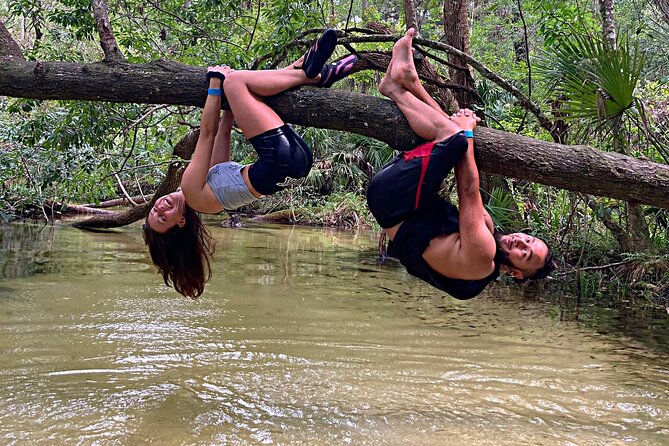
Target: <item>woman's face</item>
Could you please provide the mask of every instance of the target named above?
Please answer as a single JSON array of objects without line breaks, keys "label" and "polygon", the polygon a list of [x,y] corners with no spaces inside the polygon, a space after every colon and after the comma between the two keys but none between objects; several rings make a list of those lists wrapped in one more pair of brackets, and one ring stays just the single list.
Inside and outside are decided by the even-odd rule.
[{"label": "woman's face", "polygon": [[155,203],[148,215],[148,223],[151,229],[159,233],[165,233],[176,225],[183,227],[186,222],[184,215],[186,203],[182,191],[179,190],[170,194],[160,197]]}]

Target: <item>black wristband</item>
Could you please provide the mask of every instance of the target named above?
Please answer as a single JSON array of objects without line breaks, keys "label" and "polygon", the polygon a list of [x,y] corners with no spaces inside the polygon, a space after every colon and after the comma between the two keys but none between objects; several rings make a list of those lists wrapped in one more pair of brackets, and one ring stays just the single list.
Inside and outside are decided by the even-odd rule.
[{"label": "black wristband", "polygon": [[225,75],[222,73],[215,71],[208,71],[206,76],[208,81],[209,80],[212,78],[217,78],[221,80],[223,82],[225,79]]}]

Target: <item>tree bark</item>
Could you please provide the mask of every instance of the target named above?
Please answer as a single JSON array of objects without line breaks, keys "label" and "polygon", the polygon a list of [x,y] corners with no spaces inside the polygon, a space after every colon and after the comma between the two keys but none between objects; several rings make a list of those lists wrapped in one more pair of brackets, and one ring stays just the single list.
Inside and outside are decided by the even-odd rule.
[{"label": "tree bark", "polygon": [[[642,203],[669,209],[669,166],[637,159],[621,154],[603,152],[587,146],[569,146],[546,142],[487,128],[479,128],[476,132],[476,146],[478,165],[484,171],[520,178],[555,187]],[[65,99],[202,106],[206,98],[206,69],[172,62],[160,61],[142,65],[122,63],[114,64],[85,64],[7,60],[0,60],[0,95],[41,99]],[[392,101],[351,92],[303,87],[266,99],[286,122],[307,126],[347,131],[375,138],[395,148],[408,148],[420,142],[399,110]]]},{"label": "tree bark", "polygon": [[603,41],[611,51],[616,49],[616,44],[617,40],[616,35],[616,29],[614,15],[614,9],[613,0],[599,0],[600,13],[602,22],[602,31]]},{"label": "tree bark", "polygon": [[19,46],[8,31],[4,24],[2,20],[0,20],[0,59],[12,59],[25,60],[21,50]]},{"label": "tree bark", "polygon": [[[466,54],[470,54],[470,38],[468,8],[469,0],[444,0],[444,30],[446,43]],[[450,63],[455,66],[465,67],[465,69],[454,68],[453,66],[449,67],[449,75],[452,81],[456,83],[470,88],[475,89],[475,86],[472,67],[468,65],[467,61],[455,55],[449,54],[448,57]],[[477,103],[476,97],[466,92],[454,92],[455,97],[461,108],[470,108]]]}]

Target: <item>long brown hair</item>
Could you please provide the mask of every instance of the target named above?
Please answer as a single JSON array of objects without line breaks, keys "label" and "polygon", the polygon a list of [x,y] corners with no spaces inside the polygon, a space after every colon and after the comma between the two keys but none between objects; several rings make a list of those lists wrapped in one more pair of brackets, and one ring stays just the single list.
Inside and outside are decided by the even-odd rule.
[{"label": "long brown hair", "polygon": [[165,233],[159,233],[150,228],[147,217],[144,227],[144,239],[148,247],[153,262],[162,276],[167,286],[173,285],[175,290],[184,296],[194,299],[198,297],[203,293],[205,284],[211,277],[210,260],[214,251],[214,243],[210,233],[203,224],[199,215],[187,205],[184,214],[186,224],[182,227],[176,225]]}]

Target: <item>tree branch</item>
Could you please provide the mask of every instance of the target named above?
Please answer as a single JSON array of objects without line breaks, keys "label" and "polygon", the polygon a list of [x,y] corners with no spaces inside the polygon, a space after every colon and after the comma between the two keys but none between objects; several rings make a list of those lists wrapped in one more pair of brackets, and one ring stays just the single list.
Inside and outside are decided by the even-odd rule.
[{"label": "tree branch", "polygon": [[123,54],[118,46],[114,36],[112,28],[108,15],[108,6],[104,0],[92,0],[92,6],[93,12],[96,22],[98,33],[100,37],[100,43],[105,56],[104,61],[107,62],[125,62],[126,60]]},{"label": "tree branch", "polygon": [[[479,128],[476,132],[476,149],[478,165],[484,171],[528,180],[555,187],[642,203],[669,209],[669,166],[637,159],[623,154],[603,152],[587,146],[569,146],[546,142],[487,128]],[[99,101],[203,106],[206,96],[206,69],[172,62],[161,61],[139,65],[123,63],[115,64],[85,64],[7,60],[0,60],[0,95],[41,99],[70,99]],[[406,148],[419,144],[419,139],[411,130],[406,120],[394,103],[388,100],[348,91],[301,87],[267,99],[267,103],[287,122],[300,125],[346,131],[375,138],[395,148]]]},{"label": "tree branch", "polygon": [[14,39],[6,28],[2,20],[0,20],[0,59],[8,59],[25,60],[20,47]]}]

